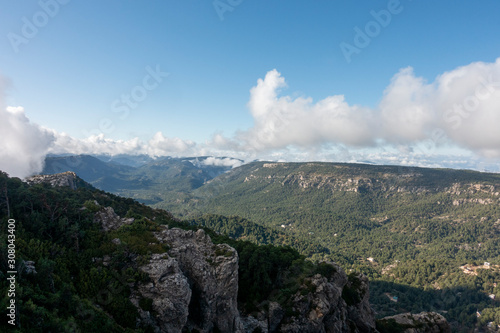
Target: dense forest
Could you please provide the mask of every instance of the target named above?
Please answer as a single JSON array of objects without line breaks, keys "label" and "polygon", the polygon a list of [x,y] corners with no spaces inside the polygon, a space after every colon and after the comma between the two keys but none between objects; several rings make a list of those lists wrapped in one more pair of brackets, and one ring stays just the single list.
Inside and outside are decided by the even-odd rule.
[{"label": "dense forest", "polygon": [[[432,310],[443,314],[454,326],[457,331],[462,328],[466,331],[476,325],[499,324],[500,305],[498,301],[500,293],[500,205],[498,193],[500,189],[500,175],[467,171],[443,170],[355,165],[338,165],[315,163],[301,163],[266,164],[258,162],[235,170],[221,176],[197,190],[198,201],[186,203],[195,210],[231,216],[237,215],[249,220],[221,218],[207,215],[190,220],[236,237],[251,239],[257,243],[290,244],[313,260],[329,259],[339,263],[347,270],[359,271],[369,276],[371,281],[371,302],[380,317],[408,311],[414,312]],[[287,235],[292,238],[274,236],[270,239],[263,235]]]},{"label": "dense forest", "polygon": [[[132,200],[98,190],[78,178],[76,190],[69,187],[54,187],[45,183],[31,185],[0,172],[0,245],[2,252],[0,259],[0,305],[2,317],[8,318],[10,299],[15,299],[16,310],[15,329],[5,319],[0,322],[1,330],[16,332],[151,332],[152,328],[146,325],[138,326],[138,308],[130,301],[130,296],[140,283],[146,282],[149,276],[137,268],[148,261],[152,254],[168,252],[168,245],[160,242],[152,235],[162,225],[195,231],[200,227],[176,219],[166,211],[149,207]],[[332,265],[314,264],[289,246],[259,245],[249,241],[236,240],[207,228],[203,228],[215,244],[225,243],[234,247],[239,253],[239,287],[238,300],[241,310],[250,313],[265,300],[278,301],[287,312],[291,296],[298,291],[305,278],[318,274],[330,276]],[[133,223],[123,225],[117,229],[106,232],[94,220],[94,215],[105,207],[112,207],[117,214],[126,218],[134,219]],[[15,244],[15,267],[16,273],[15,295],[9,295],[10,282],[7,278],[7,272],[13,269],[5,250],[11,242]],[[142,310],[151,310],[152,299],[140,298],[139,305]],[[15,220],[14,232],[7,226]]]},{"label": "dense forest", "polygon": [[[417,313],[423,311],[434,311],[443,314],[453,325],[455,332],[467,332],[477,325],[484,327],[493,322],[496,326],[500,321],[500,305],[496,298],[500,291],[500,266],[497,261],[489,262],[490,266],[485,266],[483,261],[451,256],[443,256],[438,247],[432,257],[402,261],[396,261],[390,265],[382,267],[377,263],[359,259],[350,265],[347,257],[334,256],[343,260],[348,270],[352,272],[362,272],[370,277],[370,302],[376,311],[379,318],[390,315],[407,312]],[[288,237],[283,231],[266,228],[239,217],[227,217],[216,215],[208,215],[187,221],[193,225],[207,226],[219,233],[226,234],[236,239],[244,239],[259,244],[291,245],[302,249],[306,252],[312,249],[308,242],[292,237]],[[494,295],[495,299],[491,299],[489,295]],[[461,263],[468,263],[460,268]],[[332,255],[325,252],[326,257]]]}]

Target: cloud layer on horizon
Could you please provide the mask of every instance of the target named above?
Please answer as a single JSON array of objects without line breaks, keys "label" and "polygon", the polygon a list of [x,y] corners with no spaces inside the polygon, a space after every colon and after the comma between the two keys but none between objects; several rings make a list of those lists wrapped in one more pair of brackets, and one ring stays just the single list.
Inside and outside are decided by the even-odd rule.
[{"label": "cloud layer on horizon", "polygon": [[[424,78],[416,76],[411,67],[402,69],[393,77],[376,109],[349,104],[342,95],[333,95],[316,102],[309,97],[294,98],[280,93],[287,87],[285,79],[277,70],[269,71],[250,91],[248,109],[254,120],[253,126],[230,137],[217,133],[208,142],[200,143],[166,136],[160,131],[156,133],[146,142],[136,138],[128,140],[113,140],[101,134],[79,139],[31,123],[21,107],[4,107],[0,96],[0,131],[2,138],[0,145],[0,168],[12,175],[22,177],[41,171],[46,153],[99,154],[146,154],[152,156],[199,156],[203,155],[230,156],[246,160],[255,159],[294,160],[324,160],[347,161],[367,159],[384,163],[393,160],[396,164],[417,163],[427,166],[439,166],[439,162],[429,156],[437,156],[443,147],[458,147],[476,156],[496,159],[500,157],[500,58],[493,63],[475,62],[442,74],[429,84]],[[463,160],[458,159],[448,162],[459,166],[466,164]],[[0,78],[0,95],[4,91],[5,79]],[[378,150],[379,155],[372,155],[374,150]]]}]

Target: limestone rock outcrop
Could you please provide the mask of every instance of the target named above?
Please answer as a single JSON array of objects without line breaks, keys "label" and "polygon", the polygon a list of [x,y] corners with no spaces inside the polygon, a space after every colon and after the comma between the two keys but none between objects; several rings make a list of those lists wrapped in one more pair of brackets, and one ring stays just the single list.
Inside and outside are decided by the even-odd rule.
[{"label": "limestone rock outcrop", "polygon": [[[155,328],[155,332],[166,332],[170,333],[181,332],[187,321],[189,313],[189,303],[191,299],[192,292],[187,279],[180,269],[177,260],[171,258],[166,254],[153,254],[148,264],[140,267],[140,270],[148,274],[151,280],[145,284],[141,284],[138,289],[139,294],[131,297],[132,303],[138,307],[139,313],[143,322]],[[147,299],[152,300],[151,311],[143,310],[140,305],[140,297]]]},{"label": "limestone rock outcrop", "polygon": [[[333,263],[328,263],[334,267],[336,272],[328,278],[319,274],[305,280],[305,284],[301,289],[292,299],[292,310],[294,315],[284,319],[278,332],[302,332],[306,333],[321,332],[329,333],[340,332],[376,332],[374,313],[369,304],[368,299],[369,295],[367,278],[362,275],[348,277],[342,269]],[[308,292],[304,292],[304,288],[308,288]]]},{"label": "limestone rock outcrop", "polygon": [[196,329],[202,332],[209,332],[215,329],[221,332],[244,332],[237,306],[238,280],[238,255],[235,249],[225,244],[214,245],[208,235],[201,229],[197,231],[187,231],[175,228],[171,229],[165,228],[154,235],[163,243],[167,243],[170,247],[168,254],[177,261],[181,270],[189,282],[192,292],[191,300],[189,304],[189,316],[187,326],[191,329]]},{"label": "limestone rock outcrop", "polygon": [[451,329],[449,324],[443,316],[434,312],[422,312],[418,314],[408,313],[385,317],[379,321],[379,325],[383,325],[386,327],[391,327],[393,330],[396,329],[403,333],[451,333]]},{"label": "limestone rock outcrop", "polygon": [[170,248],[167,253],[152,255],[149,263],[138,268],[149,275],[150,282],[140,285],[137,292],[131,298],[132,302],[138,306],[140,298],[152,299],[152,311],[139,310],[143,323],[152,326],[156,332],[181,332],[185,330],[203,332],[272,332],[292,333],[376,332],[374,313],[368,302],[369,292],[367,278],[362,275],[352,275],[348,277],[340,267],[333,263],[324,263],[330,266],[331,273],[328,277],[318,274],[305,279],[297,292],[283,305],[273,301],[266,301],[266,306],[259,306],[259,313],[240,314],[237,303],[238,287],[238,255],[235,249],[225,244],[213,244],[209,236],[201,229],[197,231],[189,231],[162,226],[160,231],[155,232],[155,237]]},{"label": "limestone rock outcrop", "polygon": [[[147,324],[151,325],[158,332],[180,332],[184,329],[195,330],[202,332],[244,332],[237,305],[238,281],[238,254],[233,248],[225,244],[214,245],[208,235],[201,229],[195,232],[174,228],[170,229],[164,226],[161,231],[155,233],[156,238],[162,243],[168,245],[170,249],[166,254],[153,254],[148,264],[139,268],[150,276],[151,282],[139,286],[136,298],[141,297],[152,300],[152,308],[156,318],[152,318],[150,313],[141,312],[141,319]],[[137,298],[133,303],[138,304]]]},{"label": "limestone rock outcrop", "polygon": [[77,188],[77,179],[78,179],[77,175],[73,172],[67,171],[69,172],[65,172],[51,175],[37,175],[30,177],[26,178],[26,182],[31,185],[42,183],[47,183],[54,187],[69,187],[74,190]]},{"label": "limestone rock outcrop", "polygon": [[104,231],[117,230],[121,225],[131,224],[134,222],[134,218],[122,218],[116,214],[112,207],[105,207],[95,213],[94,218],[94,223],[98,223],[101,224]]}]

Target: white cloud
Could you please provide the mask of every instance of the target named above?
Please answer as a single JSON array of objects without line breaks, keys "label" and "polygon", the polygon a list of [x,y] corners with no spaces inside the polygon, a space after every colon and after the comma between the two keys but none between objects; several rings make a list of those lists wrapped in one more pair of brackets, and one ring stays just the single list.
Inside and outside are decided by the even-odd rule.
[{"label": "white cloud", "polygon": [[183,156],[191,151],[197,145],[192,141],[186,141],[179,138],[175,138],[165,137],[162,132],[158,132],[147,142],[142,141],[138,138],[134,138],[127,140],[116,140],[104,137],[104,134],[94,135],[84,139],[76,139],[64,133],[60,134],[53,131],[56,141],[54,146],[50,152],[57,154],[65,153],[80,154],[103,154],[110,155],[129,154],[133,155],[146,154],[152,156]]},{"label": "white cloud", "polygon": [[412,68],[405,68],[393,77],[391,83],[386,89],[382,100],[379,106],[379,117],[381,125],[379,136],[388,142],[398,144],[405,144],[423,140],[427,138],[436,120],[435,110],[432,106],[433,100],[432,86],[426,84],[425,79],[415,77]]},{"label": "white cloud", "polygon": [[186,141],[179,138],[169,138],[164,136],[161,132],[157,132],[149,142],[146,148],[147,154],[154,156],[163,156],[168,155],[172,156],[179,155],[189,155],[189,153],[196,145],[196,143],[192,141]]},{"label": "white cloud", "polygon": [[84,139],[76,139],[64,133],[60,134],[54,131],[53,131],[56,141],[54,146],[50,152],[58,154],[62,153],[83,154],[107,154],[111,155],[126,154],[137,154],[141,153],[143,144],[139,140],[137,137],[126,141],[122,140],[116,140],[105,138],[104,134],[94,135]]},{"label": "white cloud", "polygon": [[5,77],[0,76],[0,170],[7,172],[10,176],[23,177],[33,174],[42,170],[45,156],[54,139],[52,134],[36,124],[31,123],[25,114],[23,107],[6,107],[4,98],[9,82]]},{"label": "white cloud", "polygon": [[400,70],[393,78],[386,89],[378,107],[371,109],[347,103],[342,95],[333,95],[316,102],[307,97],[293,98],[287,95],[280,95],[280,91],[287,86],[284,78],[275,70],[269,71],[264,78],[257,81],[257,85],[250,90],[249,110],[254,119],[254,125],[249,129],[241,132],[234,138],[225,138],[218,135],[216,141],[227,148],[239,146],[242,150],[261,153],[292,147],[307,149],[321,149],[322,145],[343,145],[352,148],[392,145],[409,148],[425,145],[427,153],[444,145],[462,147],[485,157],[500,157],[500,58],[494,63],[478,62],[454,69],[437,77],[434,82],[428,83],[424,78],[416,76],[411,67]]},{"label": "white cloud", "polygon": [[451,140],[461,146],[486,156],[500,157],[500,58],[494,63],[473,63],[442,75],[437,80],[439,84],[437,92],[441,114],[441,125]]},{"label": "white cloud", "polygon": [[427,84],[423,78],[416,77],[410,68],[402,70],[394,77],[390,86],[386,89],[383,100],[380,104],[381,120],[384,125],[381,137],[390,143],[400,143],[413,144],[425,140],[430,140],[439,145],[446,143],[465,148],[483,156],[500,157],[500,58],[494,63],[477,62],[453,70],[440,75],[433,83]]},{"label": "white cloud", "polygon": [[31,123],[26,116],[22,107],[0,107],[0,131],[1,135],[0,146],[0,170],[6,172],[11,176],[23,178],[33,174],[39,172],[43,169],[44,159],[55,138],[52,133],[42,128],[36,124]]},{"label": "white cloud", "polygon": [[209,157],[201,161],[201,164],[209,166],[222,166],[234,168],[242,165],[243,163],[241,160],[227,157],[225,158]]},{"label": "white cloud", "polygon": [[339,95],[328,97],[316,103],[310,98],[299,97],[294,99],[289,96],[278,96],[278,91],[286,86],[285,79],[275,70],[271,70],[263,80],[259,79],[256,86],[251,89],[248,105],[250,112],[254,118],[254,127],[237,135],[236,140],[241,143],[243,148],[249,151],[265,151],[284,148],[290,145],[305,147],[317,146],[326,143],[337,142],[356,146],[373,145],[373,128],[370,127],[373,117],[371,110],[356,105],[351,106],[346,103],[343,96]]}]

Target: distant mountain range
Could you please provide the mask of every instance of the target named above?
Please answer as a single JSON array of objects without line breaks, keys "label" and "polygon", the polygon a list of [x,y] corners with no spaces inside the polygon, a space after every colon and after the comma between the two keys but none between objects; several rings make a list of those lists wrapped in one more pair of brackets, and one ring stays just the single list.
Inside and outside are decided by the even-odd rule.
[{"label": "distant mountain range", "polygon": [[183,196],[200,187],[210,180],[227,171],[236,165],[241,165],[243,161],[231,158],[217,158],[208,156],[188,158],[178,158],[166,157],[153,159],[146,155],[134,156],[130,155],[104,156],[76,155],[78,156],[50,156],[46,158],[44,170],[40,174],[53,174],[68,171],[72,171],[76,173],[83,179],[99,189],[135,199],[146,204],[156,204],[165,201],[169,202],[177,196]]}]

